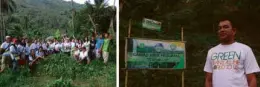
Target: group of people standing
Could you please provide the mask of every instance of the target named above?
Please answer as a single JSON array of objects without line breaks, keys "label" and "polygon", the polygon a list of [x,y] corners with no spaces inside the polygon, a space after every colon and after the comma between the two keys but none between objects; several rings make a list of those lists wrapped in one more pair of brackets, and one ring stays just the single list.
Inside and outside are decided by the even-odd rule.
[{"label": "group of people standing", "polygon": [[111,37],[112,36],[107,33],[101,34],[96,34],[92,35],[90,41],[87,36],[84,40],[76,39],[72,39],[66,36],[62,37],[62,39],[59,39],[55,38],[47,40],[43,40],[35,39],[31,41],[29,41],[29,39],[25,37],[19,39],[17,38],[13,38],[10,36],[6,36],[5,38],[5,42],[3,42],[0,48],[1,62],[1,68],[0,72],[3,72],[7,64],[8,65],[12,66],[12,71],[17,71],[19,65],[29,64],[30,69],[34,64],[36,64],[38,60],[45,59],[45,55],[46,56],[53,54],[62,53],[69,55],[80,63],[85,63],[90,64],[91,60],[103,58],[105,64],[107,64],[109,55],[109,46],[111,38]]}]

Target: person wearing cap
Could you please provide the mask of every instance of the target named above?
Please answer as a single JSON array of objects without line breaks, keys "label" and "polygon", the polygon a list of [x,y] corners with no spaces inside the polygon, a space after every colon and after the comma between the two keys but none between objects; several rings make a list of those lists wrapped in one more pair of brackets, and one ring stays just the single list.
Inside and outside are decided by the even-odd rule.
[{"label": "person wearing cap", "polygon": [[18,66],[18,61],[20,58],[20,56],[21,52],[19,51],[18,46],[20,42],[18,39],[14,38],[13,39],[13,43],[10,48],[10,54],[12,61],[13,68],[11,69],[14,71],[16,71]]},{"label": "person wearing cap", "polygon": [[104,60],[104,63],[107,64],[109,55],[109,46],[112,36],[111,37],[108,33],[104,33],[104,38],[105,36],[103,44],[101,45],[102,51],[102,56]]},{"label": "person wearing cap", "polygon": [[90,61],[88,57],[88,53],[85,47],[81,48],[82,50],[79,55],[79,61],[77,62],[81,63],[86,60],[87,60],[87,65],[88,63],[89,65]]}]

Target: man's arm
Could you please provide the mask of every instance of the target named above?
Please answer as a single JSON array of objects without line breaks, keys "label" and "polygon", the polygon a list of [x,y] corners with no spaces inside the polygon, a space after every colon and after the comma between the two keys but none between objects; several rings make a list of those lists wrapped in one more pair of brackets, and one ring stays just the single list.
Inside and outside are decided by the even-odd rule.
[{"label": "man's arm", "polygon": [[256,77],[254,73],[250,74],[245,75],[247,76],[247,79],[249,87],[257,87],[257,82]]},{"label": "man's arm", "polygon": [[246,57],[244,62],[245,72],[247,78],[248,84],[249,87],[257,87],[257,85],[255,73],[259,72],[260,70],[258,64],[251,48],[249,48],[245,51],[247,51],[247,53],[245,57]]},{"label": "man's arm", "polygon": [[205,87],[212,87],[212,73],[210,73],[206,72]]}]

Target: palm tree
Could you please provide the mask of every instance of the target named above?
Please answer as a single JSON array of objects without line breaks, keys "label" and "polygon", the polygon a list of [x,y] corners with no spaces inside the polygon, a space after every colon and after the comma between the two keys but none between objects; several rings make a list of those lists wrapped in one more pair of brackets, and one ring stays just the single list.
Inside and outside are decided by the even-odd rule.
[{"label": "palm tree", "polygon": [[1,40],[3,43],[3,37],[5,36],[6,32],[4,19],[4,15],[7,14],[14,12],[16,8],[16,5],[14,1],[12,0],[1,0],[1,4],[0,2],[1,6],[0,9],[1,23],[2,27],[1,25],[1,32],[0,30],[1,34]]},{"label": "palm tree", "polygon": [[90,2],[86,2],[87,8],[86,10],[90,11],[89,12],[90,17],[93,21],[94,23],[93,27],[95,27],[98,29],[95,31],[102,32],[107,32],[110,24],[111,18],[115,18],[116,12],[116,11],[113,6],[108,6],[108,4],[104,1],[106,0],[94,0],[94,4],[90,4]]}]

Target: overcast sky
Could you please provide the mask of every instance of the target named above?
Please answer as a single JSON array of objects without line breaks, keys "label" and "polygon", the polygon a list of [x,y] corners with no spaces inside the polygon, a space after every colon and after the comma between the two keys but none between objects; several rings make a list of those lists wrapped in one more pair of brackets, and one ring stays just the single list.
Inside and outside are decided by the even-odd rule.
[{"label": "overcast sky", "polygon": [[[72,0],[75,2],[80,4],[84,4],[85,1],[89,1],[87,0]],[[114,0],[106,0],[104,1],[106,2],[110,5],[113,5],[114,4]],[[116,1],[115,4],[117,8],[118,6],[117,2],[118,4],[119,2],[118,1],[120,0],[115,0]],[[94,0],[90,0],[91,3],[94,3]],[[72,1],[70,0],[63,0],[66,1]]]}]

